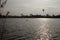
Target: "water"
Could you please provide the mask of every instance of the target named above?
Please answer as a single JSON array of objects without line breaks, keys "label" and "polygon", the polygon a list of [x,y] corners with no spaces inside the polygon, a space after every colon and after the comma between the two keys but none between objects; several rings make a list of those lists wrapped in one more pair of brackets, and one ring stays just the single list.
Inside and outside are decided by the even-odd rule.
[{"label": "water", "polygon": [[[1,28],[5,27],[4,28],[3,40],[60,40],[60,19],[55,19],[51,18],[53,19],[49,18],[51,19],[47,18],[9,18],[5,19],[0,19],[0,30],[3,30]],[[3,26],[2,27],[2,25],[3,25]],[[0,36],[1,36],[1,35],[0,34]]]}]

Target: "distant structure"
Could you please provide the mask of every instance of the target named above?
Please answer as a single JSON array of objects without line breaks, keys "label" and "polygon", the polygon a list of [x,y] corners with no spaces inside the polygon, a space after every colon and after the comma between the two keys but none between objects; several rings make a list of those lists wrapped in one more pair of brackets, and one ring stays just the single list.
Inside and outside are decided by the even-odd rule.
[{"label": "distant structure", "polygon": [[46,10],[42,9],[43,12]]}]

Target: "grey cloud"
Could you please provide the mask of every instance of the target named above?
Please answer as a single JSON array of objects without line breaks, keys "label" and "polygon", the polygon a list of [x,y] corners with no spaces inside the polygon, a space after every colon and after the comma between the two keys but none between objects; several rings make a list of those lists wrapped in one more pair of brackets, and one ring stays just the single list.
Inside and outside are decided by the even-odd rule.
[{"label": "grey cloud", "polygon": [[[6,8],[8,8],[9,10],[13,10],[14,11],[14,13],[19,9],[19,12],[21,12],[20,10],[22,10],[22,12],[24,12],[25,13],[25,11],[27,11],[27,10],[25,10],[25,8],[28,9],[32,8],[32,10],[34,10],[34,8],[41,8],[42,9],[42,8],[48,8],[48,9],[51,9],[51,8],[54,9],[55,7],[56,9],[58,8],[59,9],[60,6],[60,0],[47,0],[47,1],[44,1],[44,0],[8,0],[7,5],[6,5]],[[21,8],[23,8],[23,10]],[[19,8],[17,9],[17,8]],[[42,7],[42,8],[41,7]],[[50,11],[50,10],[49,11]]]}]

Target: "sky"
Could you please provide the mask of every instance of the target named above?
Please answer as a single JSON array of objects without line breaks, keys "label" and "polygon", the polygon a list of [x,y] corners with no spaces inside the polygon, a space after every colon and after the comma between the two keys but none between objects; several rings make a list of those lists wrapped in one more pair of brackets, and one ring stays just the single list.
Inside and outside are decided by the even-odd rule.
[{"label": "sky", "polygon": [[[18,15],[22,14],[26,15],[33,14],[43,14],[43,15],[48,14],[56,14],[54,15],[58,14],[56,15],[60,14],[60,0],[8,0],[7,3],[4,8],[5,9],[4,12],[9,11],[10,11],[10,15]],[[45,12],[43,13],[42,10],[43,9],[45,9]]]}]

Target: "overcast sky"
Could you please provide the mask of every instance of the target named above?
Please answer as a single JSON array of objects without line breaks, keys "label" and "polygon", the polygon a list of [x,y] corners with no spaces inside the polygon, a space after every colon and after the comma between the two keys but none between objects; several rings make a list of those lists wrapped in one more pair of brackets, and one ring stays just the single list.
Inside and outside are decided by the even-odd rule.
[{"label": "overcast sky", "polygon": [[[60,0],[8,0],[7,5],[6,3],[5,9],[6,11],[9,10],[13,16],[15,14],[16,15],[20,15],[21,13],[26,14],[31,14],[29,13],[34,14],[48,14],[46,13],[51,14],[59,14],[60,12],[59,13],[60,9]],[[42,9],[45,9],[45,13],[42,12]]]}]

